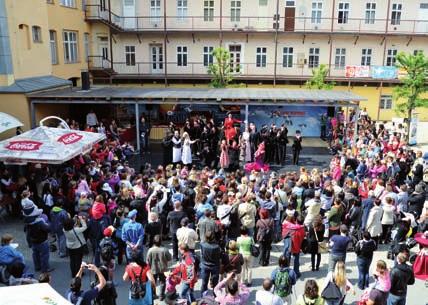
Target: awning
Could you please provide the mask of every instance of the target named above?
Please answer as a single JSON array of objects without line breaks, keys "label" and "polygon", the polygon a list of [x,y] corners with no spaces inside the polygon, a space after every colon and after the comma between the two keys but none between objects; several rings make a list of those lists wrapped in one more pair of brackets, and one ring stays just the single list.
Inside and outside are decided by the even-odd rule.
[{"label": "awning", "polygon": [[61,164],[81,154],[86,153],[91,150],[92,146],[105,138],[104,134],[57,128],[53,128],[41,126],[4,141],[0,142],[0,161],[11,164],[41,163],[50,164]]},{"label": "awning", "polygon": [[23,126],[23,125],[19,120],[12,116],[6,113],[0,112],[0,133],[4,132],[4,131],[18,127]]}]

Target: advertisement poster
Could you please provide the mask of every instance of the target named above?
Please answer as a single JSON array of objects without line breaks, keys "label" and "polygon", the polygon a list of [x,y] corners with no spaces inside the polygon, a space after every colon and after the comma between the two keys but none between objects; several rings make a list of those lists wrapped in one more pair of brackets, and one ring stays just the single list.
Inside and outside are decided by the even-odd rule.
[{"label": "advertisement poster", "polygon": [[350,78],[365,78],[370,77],[370,67],[368,66],[351,66],[351,65],[345,67],[345,77]]},{"label": "advertisement poster", "polygon": [[417,143],[417,130],[418,118],[415,116],[413,116],[410,122],[409,130],[410,129],[409,145],[416,145]]},{"label": "advertisement poster", "polygon": [[[313,107],[291,106],[285,105],[283,106],[249,106],[249,114],[248,121],[256,124],[258,131],[265,124],[269,126],[274,123],[275,123],[277,127],[286,124],[289,136],[293,136],[297,130],[300,130],[303,136],[308,137],[319,137],[321,128],[321,115],[327,115],[327,107]],[[244,110],[241,110],[241,116],[244,116]]]},{"label": "advertisement poster", "polygon": [[397,68],[392,66],[371,66],[371,77],[377,79],[393,79],[397,78]]}]

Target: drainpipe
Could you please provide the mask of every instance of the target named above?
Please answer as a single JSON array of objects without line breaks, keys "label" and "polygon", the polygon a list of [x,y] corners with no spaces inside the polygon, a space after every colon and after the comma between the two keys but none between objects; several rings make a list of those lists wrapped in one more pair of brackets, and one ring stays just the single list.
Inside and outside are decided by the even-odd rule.
[{"label": "drainpipe", "polygon": [[385,26],[385,35],[388,31],[389,18],[390,14],[391,0],[388,0],[387,9],[386,23]]},{"label": "drainpipe", "polygon": [[168,43],[167,35],[166,12],[166,0],[163,1],[164,13],[164,54],[165,56],[164,60],[165,62],[164,67],[165,71],[164,76],[164,84],[166,88],[168,85],[168,68],[167,47],[167,41]]},{"label": "drainpipe", "polygon": [[276,5],[276,12],[275,35],[275,46],[274,65],[274,75],[273,84],[274,88],[276,86],[277,70],[277,65],[278,47],[278,38],[279,20],[279,0],[277,0]]},{"label": "drainpipe", "polygon": [[335,10],[336,0],[333,0],[331,23],[331,31],[329,39],[330,43],[329,54],[328,72],[329,78],[331,75],[331,69],[332,51],[333,37],[332,37],[334,26],[335,14]]},{"label": "drainpipe", "polygon": [[220,19],[219,23],[220,31],[219,35],[220,37],[220,46],[222,46],[223,42],[223,0],[220,0]]},{"label": "drainpipe", "polygon": [[110,53],[110,64],[112,72],[114,70],[113,67],[113,50],[112,35],[111,28],[109,28],[109,37]]},{"label": "drainpipe", "polygon": [[112,23],[111,18],[111,0],[108,0],[108,4],[109,18],[109,23],[111,24]]}]

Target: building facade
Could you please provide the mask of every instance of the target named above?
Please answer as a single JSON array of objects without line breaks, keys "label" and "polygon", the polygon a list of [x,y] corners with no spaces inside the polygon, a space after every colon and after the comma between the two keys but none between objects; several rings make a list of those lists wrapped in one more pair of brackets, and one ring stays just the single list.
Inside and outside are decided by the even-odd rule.
[{"label": "building facade", "polygon": [[[206,84],[209,80],[207,69],[214,59],[211,53],[215,47],[222,46],[229,50],[235,80],[250,85],[301,86],[311,75],[313,69],[324,63],[329,67],[329,80],[336,82],[339,88],[364,92],[370,100],[362,104],[375,119],[384,120],[396,116],[392,99],[392,86],[398,82],[396,70],[393,77],[384,73],[394,68],[396,55],[400,52],[428,51],[428,1],[420,0],[399,1],[395,0],[302,0],[298,1],[260,0],[207,0],[201,1],[183,0],[93,0],[87,3],[85,19],[92,25],[92,47],[89,65],[95,82],[124,83],[161,83],[172,85],[179,83]],[[428,119],[421,111],[421,119]]]}]

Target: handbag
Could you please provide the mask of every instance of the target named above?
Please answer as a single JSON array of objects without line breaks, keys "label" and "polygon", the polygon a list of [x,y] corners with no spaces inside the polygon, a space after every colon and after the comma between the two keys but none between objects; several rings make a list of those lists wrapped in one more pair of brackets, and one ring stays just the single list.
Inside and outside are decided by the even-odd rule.
[{"label": "handbag", "polygon": [[328,253],[328,245],[326,241],[322,241],[320,242],[318,238],[317,234],[315,230],[315,228],[313,228],[315,237],[318,243],[318,253],[320,254],[324,253]]},{"label": "handbag", "polygon": [[343,297],[342,292],[341,292],[339,287],[335,284],[333,280],[330,280],[327,285],[322,292],[321,295],[324,300],[330,301],[340,301],[342,298]]},{"label": "handbag", "polygon": [[258,257],[260,254],[260,250],[259,246],[254,243],[254,241],[252,241],[252,244],[250,246],[250,252],[253,257]]},{"label": "handbag", "polygon": [[79,237],[73,227],[72,231],[73,229],[73,232],[80,244],[84,254],[87,255],[85,254],[89,254],[89,250],[87,244],[83,244],[83,243]]}]

